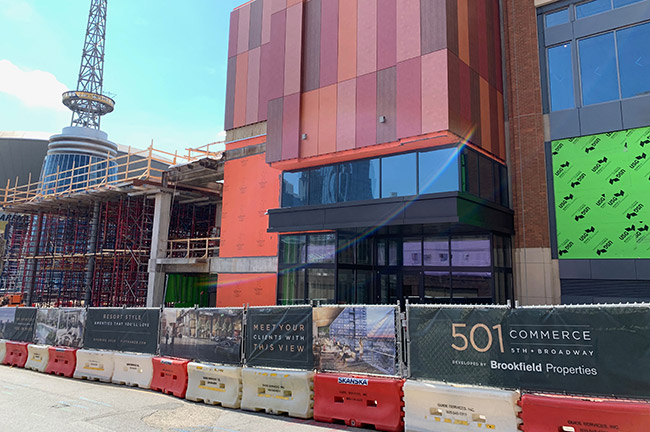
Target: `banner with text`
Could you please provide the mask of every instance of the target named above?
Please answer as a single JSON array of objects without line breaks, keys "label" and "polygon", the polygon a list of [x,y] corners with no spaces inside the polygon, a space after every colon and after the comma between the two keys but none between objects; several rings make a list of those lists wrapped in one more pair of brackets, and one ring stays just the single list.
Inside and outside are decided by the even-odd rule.
[{"label": "banner with text", "polygon": [[20,307],[16,309],[14,324],[13,333],[10,339],[14,341],[27,342],[32,342],[35,328],[35,321],[37,312],[37,308]]},{"label": "banner with text", "polygon": [[35,312],[36,330],[34,338],[34,343],[58,346],[64,346],[76,348],[83,348],[83,338],[87,311],[83,308],[43,308]]},{"label": "banner with text", "polygon": [[245,338],[246,357],[248,365],[306,369],[313,369],[312,332],[312,307],[250,307],[247,314],[247,326]]},{"label": "banner with text", "polygon": [[339,371],[395,375],[397,371],[397,363],[396,306],[326,306],[313,309],[314,333],[314,353],[316,366],[320,370]]},{"label": "banner with text", "polygon": [[650,398],[650,372],[646,367],[650,359],[650,307],[642,306],[553,308],[549,307],[509,309],[505,308],[450,308],[409,306],[409,360],[411,376],[458,383],[554,392]]},{"label": "banner with text", "polygon": [[231,308],[227,309],[215,308],[195,309],[167,308],[162,311],[159,342],[161,355],[184,358],[217,363],[234,364],[241,364],[241,344],[243,313],[243,308]]},{"label": "banner with text", "polygon": [[133,352],[151,354],[155,354],[157,349],[160,309],[150,309],[136,308],[132,309],[90,308],[88,311],[84,341],[84,348],[104,349],[115,351]]}]

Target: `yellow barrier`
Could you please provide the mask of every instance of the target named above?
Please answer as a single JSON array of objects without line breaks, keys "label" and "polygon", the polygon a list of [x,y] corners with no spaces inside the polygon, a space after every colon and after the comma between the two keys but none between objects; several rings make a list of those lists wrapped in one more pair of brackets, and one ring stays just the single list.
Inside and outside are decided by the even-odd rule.
[{"label": "yellow barrier", "polygon": [[152,355],[140,354],[114,353],[113,358],[114,366],[112,380],[113,383],[149,389],[153,376],[153,370]]},{"label": "yellow barrier", "polygon": [[256,411],[263,411],[273,414],[287,414],[292,417],[313,418],[313,372],[256,369],[252,368],[243,368],[242,373],[243,390],[241,408],[245,410]]},{"label": "yellow barrier", "polygon": [[187,367],[188,369],[188,386],[186,394],[186,399],[197,402],[202,402],[213,405],[221,405],[225,407],[237,409],[241,407],[242,391],[242,368],[233,366],[221,366],[190,362]]},{"label": "yellow barrier", "polygon": [[49,358],[49,346],[45,345],[28,344],[28,358],[25,364],[25,368],[33,370],[40,372],[44,372],[48,364]]},{"label": "yellow barrier", "polygon": [[79,379],[97,380],[105,382],[111,382],[114,368],[113,352],[104,351],[84,350],[79,349],[76,354],[77,356],[77,362],[73,377]]}]

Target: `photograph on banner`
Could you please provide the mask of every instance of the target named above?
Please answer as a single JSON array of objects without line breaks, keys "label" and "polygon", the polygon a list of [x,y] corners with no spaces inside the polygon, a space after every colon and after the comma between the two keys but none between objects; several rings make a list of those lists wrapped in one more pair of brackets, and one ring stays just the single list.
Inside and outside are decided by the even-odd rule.
[{"label": "photograph on banner", "polygon": [[14,331],[14,324],[16,308],[11,308],[8,307],[4,308],[0,308],[0,339],[11,339]]},{"label": "photograph on banner", "polygon": [[193,308],[164,308],[161,315],[159,337],[160,355],[190,359],[194,359],[194,343],[184,336],[190,333],[192,326],[195,331],[196,321],[192,316]]},{"label": "photograph on banner", "polygon": [[14,321],[14,330],[12,335],[10,340],[24,342],[32,342],[34,337],[35,320],[38,308],[21,307],[16,309]]},{"label": "photograph on banner", "polygon": [[312,369],[314,364],[313,357],[313,349],[312,307],[250,307],[247,313],[247,328],[245,338],[246,361],[248,365],[304,369]]},{"label": "photograph on banner", "polygon": [[38,344],[55,345],[58,328],[59,308],[38,308],[36,315],[36,319],[34,339],[34,343]]},{"label": "photograph on banner", "polygon": [[332,307],[316,307],[313,311],[314,335],[314,355],[315,363],[320,370],[327,370],[394,375],[398,372],[396,363],[397,347],[396,326],[395,322],[396,306],[376,306],[366,307],[362,306]]},{"label": "photograph on banner", "polygon": [[104,349],[114,351],[131,352],[149,354],[155,354],[157,349],[160,314],[160,309],[132,308],[128,309],[118,308],[90,308],[87,313],[84,343],[84,348]]},{"label": "photograph on banner", "polygon": [[650,372],[647,367],[650,357],[650,308],[646,306],[615,306],[567,307],[557,308],[548,307],[508,309],[504,308],[437,308],[409,307],[409,330],[411,343],[409,357],[411,377],[465,384],[509,388],[519,388],[532,391],[567,392],[578,394],[650,398]]},{"label": "photograph on banner", "polygon": [[60,346],[65,346],[75,348],[81,348],[83,345],[83,338],[86,319],[86,309],[82,308],[65,308],[59,310],[57,330],[55,340],[55,345]]}]

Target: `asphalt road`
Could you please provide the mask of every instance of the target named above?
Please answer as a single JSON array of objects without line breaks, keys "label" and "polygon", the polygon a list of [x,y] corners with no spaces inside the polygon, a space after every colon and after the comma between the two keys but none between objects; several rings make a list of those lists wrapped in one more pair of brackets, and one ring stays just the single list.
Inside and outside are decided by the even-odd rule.
[{"label": "asphalt road", "polygon": [[340,425],[333,425],[303,420],[235,410],[191,402],[156,392],[123,386],[58,377],[18,368],[0,366],[0,432],[41,432],[78,432],[111,431],[152,432],[156,431],[173,432],[293,431],[360,430]]}]

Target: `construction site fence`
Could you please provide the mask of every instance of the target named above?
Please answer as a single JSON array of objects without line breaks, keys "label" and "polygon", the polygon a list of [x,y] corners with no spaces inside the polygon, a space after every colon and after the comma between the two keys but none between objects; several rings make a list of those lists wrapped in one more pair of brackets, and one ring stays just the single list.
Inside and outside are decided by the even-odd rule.
[{"label": "construction site fence", "polygon": [[[150,354],[209,363],[338,373],[353,376],[387,376],[524,391],[645,399],[650,399],[650,372],[644,367],[650,359],[650,304],[622,304],[617,305],[510,307],[501,306],[409,305],[402,311],[398,305],[368,305],[268,306],[233,308],[16,308],[0,308],[0,338],[88,349]],[[26,329],[32,329],[31,338],[26,338]]]}]

